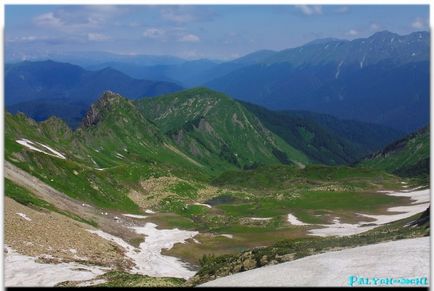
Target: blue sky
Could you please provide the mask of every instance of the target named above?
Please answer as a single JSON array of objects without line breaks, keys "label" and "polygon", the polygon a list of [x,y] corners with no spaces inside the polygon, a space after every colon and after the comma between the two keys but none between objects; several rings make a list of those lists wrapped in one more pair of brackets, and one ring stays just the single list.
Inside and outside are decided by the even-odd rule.
[{"label": "blue sky", "polygon": [[216,59],[232,59],[260,49],[280,50],[301,45],[314,39],[328,37],[351,39],[369,36],[377,31],[386,30],[402,34],[429,29],[429,5],[423,5],[256,5],[198,5],[194,6],[144,5],[109,6],[97,5],[93,6],[67,5],[5,5],[5,34],[6,52],[30,56],[39,54],[80,51],[104,51],[121,54],[171,55],[191,59],[207,58]]}]

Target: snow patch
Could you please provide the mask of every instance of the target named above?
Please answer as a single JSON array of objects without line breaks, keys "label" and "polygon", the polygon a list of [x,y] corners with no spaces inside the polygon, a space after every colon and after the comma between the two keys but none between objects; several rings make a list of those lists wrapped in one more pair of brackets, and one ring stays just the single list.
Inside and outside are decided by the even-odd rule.
[{"label": "snow patch", "polygon": [[366,56],[365,54],[363,58],[361,62],[360,60],[360,69],[363,69],[364,64],[366,57]]},{"label": "snow patch", "polygon": [[340,69],[342,65],[344,62],[345,61],[342,61],[338,64],[337,69],[335,76],[335,80],[336,79],[339,77],[340,73]]},{"label": "snow patch", "polygon": [[132,218],[143,219],[147,218],[148,216],[141,215],[127,214],[121,214],[124,216]]},{"label": "snow patch", "polygon": [[223,234],[219,235],[221,236],[232,239],[233,237],[233,235],[231,234]]},{"label": "snow patch", "polygon": [[91,266],[75,263],[45,264],[35,262],[36,258],[19,254],[11,248],[6,246],[7,251],[4,258],[4,278],[6,287],[51,287],[61,282],[68,281],[74,281],[89,280],[104,273],[109,269]]},{"label": "snow patch", "polygon": [[31,220],[26,214],[22,213],[15,213],[24,219],[28,221],[32,221]]},{"label": "snow patch", "polygon": [[152,223],[147,223],[142,227],[131,227],[136,233],[145,235],[145,241],[140,244],[138,249],[123,240],[110,234],[104,232],[100,230],[87,230],[90,232],[96,234],[105,239],[113,242],[124,248],[126,252],[126,256],[130,258],[136,264],[132,272],[144,275],[159,277],[174,277],[187,279],[193,276],[195,272],[189,269],[187,264],[175,257],[168,256],[160,254],[162,249],[171,249],[177,243],[185,243],[185,241],[197,235],[198,231],[188,231],[176,229],[156,229],[157,225]]},{"label": "snow patch", "polygon": [[116,157],[117,157],[121,159],[125,158],[123,155],[117,152],[116,151],[116,155],[115,153]]},{"label": "snow patch", "polygon": [[290,224],[300,226],[309,225],[309,224],[302,222],[295,217],[294,215],[290,214],[288,214],[287,219],[287,220]]},{"label": "snow patch", "polygon": [[[397,278],[421,276],[429,278],[430,270],[430,237],[422,237],[424,238],[406,239],[352,248],[339,251],[334,251],[318,254],[287,262],[255,269],[220,278],[198,286],[199,287],[309,287],[325,286],[333,287],[340,286],[349,286],[348,278],[355,275],[366,278],[375,277],[389,278],[390,277]],[[393,286],[403,287],[408,285],[400,285]],[[383,283],[382,287],[390,286]],[[356,284],[353,286],[361,286]]]},{"label": "snow patch", "polygon": [[371,222],[367,221],[362,221],[356,224],[341,223],[338,217],[334,219],[332,224],[322,224],[323,228],[309,230],[309,235],[322,236],[344,236],[362,233],[378,226],[409,217],[422,212],[427,209],[430,203],[430,189],[408,192],[387,192],[386,195],[401,197],[409,197],[413,201],[411,205],[405,206],[391,207],[386,210],[392,214],[381,215],[357,214],[375,220]]},{"label": "snow patch", "polygon": [[208,204],[198,203],[194,203],[193,205],[203,206],[208,208],[212,208],[212,206]]},{"label": "snow patch", "polygon": [[150,214],[154,214],[157,213],[149,209],[147,209],[146,208],[145,213]]},{"label": "snow patch", "polygon": [[[17,142],[17,143],[26,147],[34,151],[40,152],[51,156],[63,159],[66,159],[66,157],[59,152],[53,149],[48,146],[41,143],[37,142],[36,143],[27,139],[19,139],[15,141]],[[52,153],[50,153],[45,151],[35,146],[38,144],[38,145],[43,147],[46,149]]]},{"label": "snow patch", "polygon": [[253,217],[248,218],[255,221],[266,221],[271,220],[271,217],[263,218]]}]

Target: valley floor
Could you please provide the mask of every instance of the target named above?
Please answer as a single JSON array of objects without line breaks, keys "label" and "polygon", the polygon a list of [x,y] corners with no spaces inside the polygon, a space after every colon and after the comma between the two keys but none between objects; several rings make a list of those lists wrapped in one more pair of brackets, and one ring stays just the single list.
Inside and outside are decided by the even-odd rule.
[{"label": "valley floor", "polygon": [[[200,286],[207,287],[219,287],[234,286],[238,287],[255,286],[348,286],[352,280],[351,276],[367,278],[392,278],[396,279],[405,278],[428,278],[425,284],[421,283],[426,286],[429,282],[430,266],[429,262],[430,252],[430,237],[408,239],[377,244],[315,255],[288,262],[256,269],[221,278],[206,283]],[[355,281],[353,286],[362,286]]]},{"label": "valley floor", "polygon": [[[171,253],[172,250],[192,247],[206,247],[207,236],[218,249],[219,243],[232,244],[237,243],[237,235],[197,231],[193,229],[185,230],[153,222],[163,215],[147,209],[142,215],[124,213],[101,209],[70,198],[34,177],[6,162],[5,173],[9,180],[35,196],[57,206],[62,213],[19,203],[9,197],[5,197],[5,274],[6,286],[53,286],[64,281],[84,281],[83,284],[99,284],[105,281],[99,277],[111,270],[155,277],[176,278],[188,279],[195,275],[195,267],[185,262],[184,256]],[[408,250],[409,244],[403,240],[390,245],[395,251],[393,256],[385,256],[388,244],[345,250],[335,258],[331,254],[315,255],[293,262],[301,265],[297,267],[286,267],[286,263],[271,267],[276,277],[269,275],[262,277],[262,268],[253,271],[257,281],[247,277],[245,282],[254,285],[268,285],[272,282],[281,286],[306,284],[327,286],[345,284],[348,276],[354,274],[374,276],[392,275],[401,276],[426,276],[429,253],[428,238],[414,240],[413,250]],[[412,216],[425,210],[429,204],[429,189],[422,190],[403,187],[400,192],[377,193],[381,195],[399,196],[408,198],[407,204],[386,209],[384,215],[375,215],[359,214],[358,224],[341,224],[337,215],[333,224],[307,224],[292,214],[287,217],[287,230],[302,236],[345,236],[365,231],[386,223]],[[382,273],[378,272],[383,264],[383,256],[388,257],[391,268]],[[321,272],[326,272],[331,268],[345,270],[328,277],[321,277]],[[239,284],[235,276],[235,282],[225,278],[216,280],[217,284]],[[408,252],[414,259],[415,265],[411,262],[407,264],[401,254]],[[296,274],[297,280],[283,281],[284,274]],[[268,222],[269,218],[251,217],[254,222]],[[198,207],[213,210],[209,204],[196,203]],[[309,270],[318,256],[318,269]],[[96,223],[94,227],[85,221],[77,221],[77,217]],[[395,273],[394,265],[402,267],[402,272]],[[240,276],[250,276],[248,272],[242,272]],[[365,262],[362,255],[365,251]],[[366,272],[370,268],[374,272]]]}]

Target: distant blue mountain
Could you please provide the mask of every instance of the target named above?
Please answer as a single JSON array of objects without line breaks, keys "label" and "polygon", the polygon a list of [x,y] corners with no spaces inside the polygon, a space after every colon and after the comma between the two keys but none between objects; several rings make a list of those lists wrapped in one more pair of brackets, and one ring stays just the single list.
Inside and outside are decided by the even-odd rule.
[{"label": "distant blue mountain", "polygon": [[93,102],[106,90],[117,92],[128,98],[134,99],[146,96],[150,97],[173,92],[182,89],[178,84],[167,82],[134,79],[116,70],[108,68],[96,71],[89,71],[75,65],[51,61],[33,62],[26,61],[21,63],[5,65],[5,101],[7,109],[13,113],[19,111],[23,112],[37,120],[42,120],[52,115],[63,117],[71,126],[77,125],[84,113]]},{"label": "distant blue mountain", "polygon": [[429,66],[430,37],[428,32],[417,32],[402,36],[394,33],[383,31],[366,38],[349,41],[327,39],[309,43],[303,46],[277,52],[254,64],[243,66],[207,82],[206,86],[221,91],[238,99],[276,109],[306,110],[330,114],[342,118],[372,122],[409,132],[426,125],[429,121]]},{"label": "distant blue mountain", "polygon": [[258,63],[271,56],[277,52],[269,50],[261,50],[244,56],[231,61],[221,62],[203,59],[174,64],[159,64],[150,66],[146,66],[134,63],[120,62],[101,63],[85,67],[90,70],[101,69],[107,67],[111,67],[124,73],[136,78],[141,78],[151,80],[161,80],[175,82],[185,87],[192,87],[201,85],[209,81],[223,76],[240,68]]},{"label": "distant blue mountain", "polygon": [[[99,90],[110,84],[113,90],[131,98],[141,95],[152,96],[167,92],[172,92],[181,87],[206,86],[223,92],[240,100],[264,106],[270,109],[289,110],[303,110],[329,114],[341,118],[380,124],[400,131],[411,132],[429,123],[429,98],[430,36],[428,32],[416,32],[406,35],[400,35],[383,30],[367,38],[355,39],[351,41],[329,38],[314,40],[302,46],[279,51],[261,50],[231,61],[223,62],[205,59],[190,61],[168,56],[129,56],[106,53],[82,53],[59,55],[55,59],[68,59],[74,63],[85,65],[85,70],[72,66],[57,70],[45,64],[51,74],[44,72],[43,63],[33,68],[26,62],[6,67],[6,103],[9,109],[32,108],[32,103],[27,97],[45,99],[44,108],[53,108],[53,102],[51,96],[57,96],[57,100],[67,100],[74,103],[74,107],[80,107],[84,100],[89,100],[89,95],[96,96]],[[32,74],[39,78],[49,77],[46,81],[52,85],[41,85],[32,79]],[[75,84],[80,84],[80,88],[68,88]],[[10,100],[10,92],[14,93],[14,102]],[[29,75],[17,73],[21,70],[27,71]],[[49,88],[48,100],[46,96],[46,88]],[[45,116],[45,110],[41,109],[41,116]],[[19,80],[23,75],[28,81]],[[13,74],[8,73],[12,67]],[[145,81],[136,79],[154,80]]]}]

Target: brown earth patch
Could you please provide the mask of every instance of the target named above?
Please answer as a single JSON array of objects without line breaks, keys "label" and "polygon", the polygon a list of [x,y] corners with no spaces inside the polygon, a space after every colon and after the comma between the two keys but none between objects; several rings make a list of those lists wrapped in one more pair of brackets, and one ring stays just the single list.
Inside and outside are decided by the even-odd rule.
[{"label": "brown earth patch", "polygon": [[[4,230],[6,244],[21,254],[35,257],[39,257],[39,260],[48,262],[68,262],[73,261],[85,263],[90,263],[104,266],[126,268],[132,264],[124,257],[122,248],[87,231],[91,226],[79,222],[60,214],[43,210],[37,210],[20,204],[10,198],[5,197]],[[18,213],[24,214],[31,220],[29,221],[17,214]]]}]

